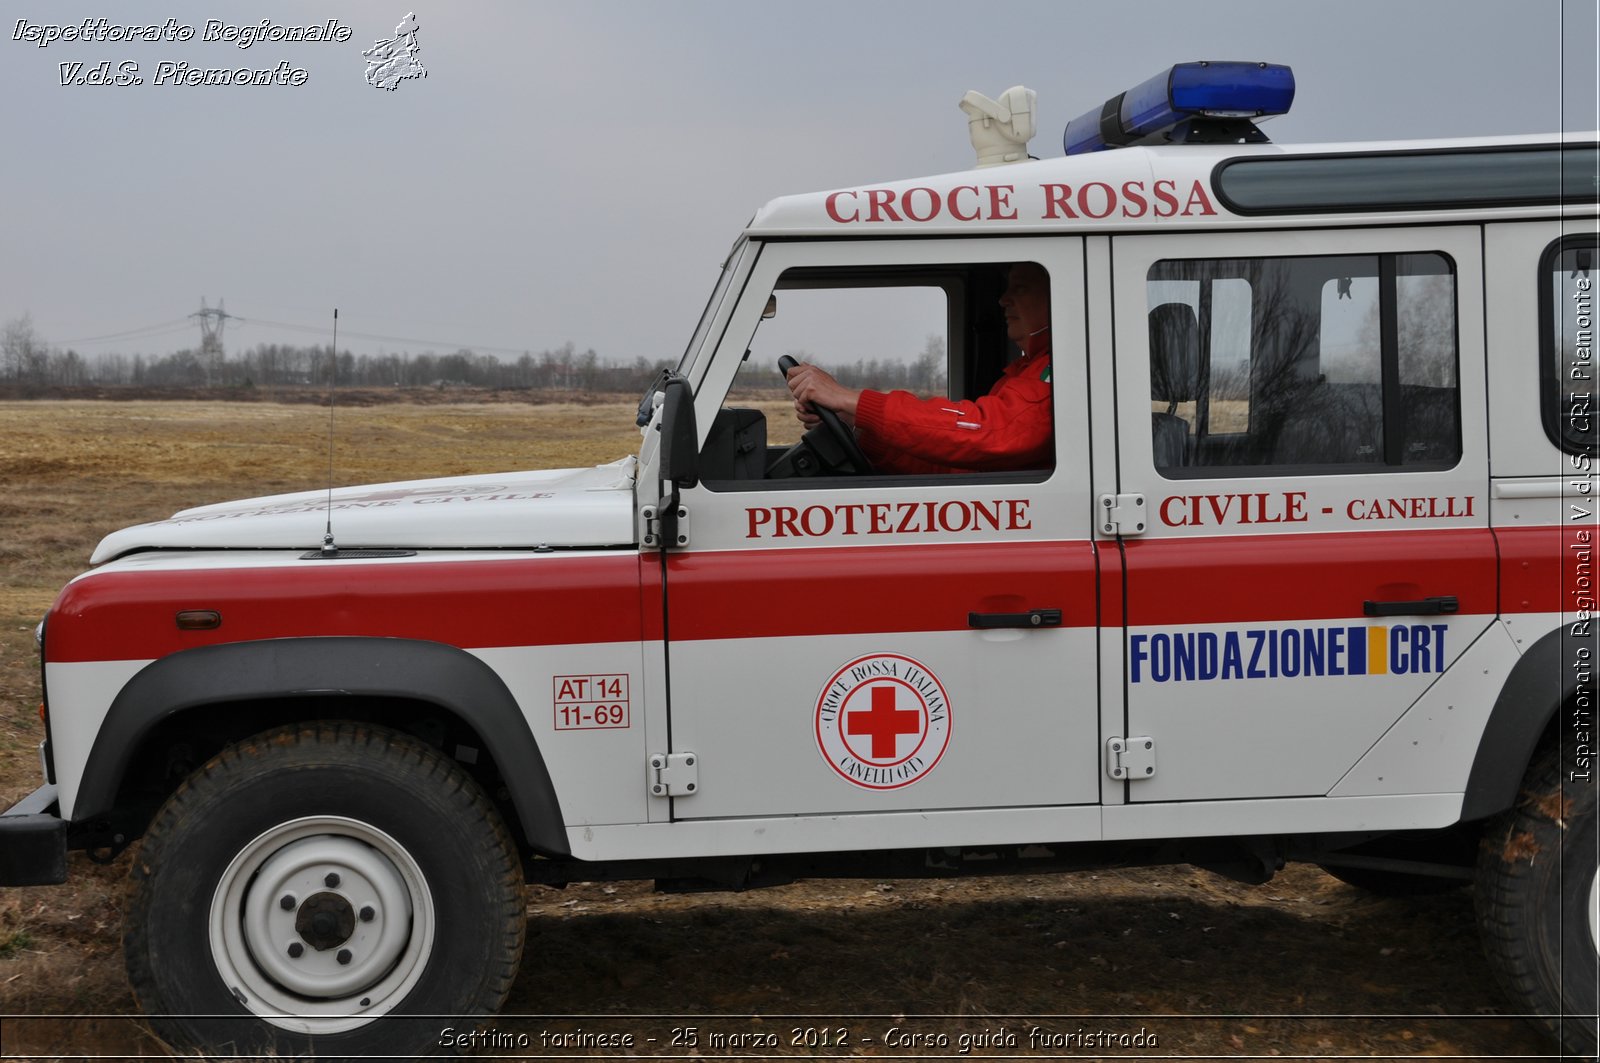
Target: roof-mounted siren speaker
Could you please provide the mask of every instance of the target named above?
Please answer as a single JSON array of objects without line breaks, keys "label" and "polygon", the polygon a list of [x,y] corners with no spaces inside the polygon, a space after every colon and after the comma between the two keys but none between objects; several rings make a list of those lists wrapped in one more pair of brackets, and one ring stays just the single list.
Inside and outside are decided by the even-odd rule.
[{"label": "roof-mounted siren speaker", "polygon": [[958,105],[969,117],[969,132],[979,168],[1024,161],[1029,158],[1027,144],[1036,131],[1036,92],[1021,85],[1007,89],[997,101],[969,89]]},{"label": "roof-mounted siren speaker", "polygon": [[1289,66],[1257,62],[1226,62],[1204,61],[1178,64],[1067,123],[1063,138],[1065,154],[1072,155],[1131,145],[1162,143],[1268,143],[1254,121],[1288,112],[1294,96],[1294,78]]}]

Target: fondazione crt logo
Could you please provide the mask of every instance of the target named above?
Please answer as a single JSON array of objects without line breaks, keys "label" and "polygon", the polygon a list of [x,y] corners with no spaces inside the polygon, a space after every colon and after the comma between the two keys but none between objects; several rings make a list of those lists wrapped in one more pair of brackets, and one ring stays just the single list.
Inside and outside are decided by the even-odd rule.
[{"label": "fondazione crt logo", "polygon": [[[57,65],[60,87],[133,87],[145,85],[187,87],[302,86],[311,80],[312,70],[287,58],[260,60],[260,53],[268,48],[322,44],[346,45],[355,37],[352,28],[336,18],[309,24],[287,24],[264,18],[252,23],[213,19],[191,24],[170,17],[159,23],[122,23],[106,17],[90,17],[71,23],[38,23],[25,18],[15,21],[10,40],[39,48],[71,49],[75,46],[113,44],[139,48],[144,55],[84,60],[67,59]],[[377,88],[393,91],[404,81],[425,78],[428,73],[419,59],[419,26],[415,13],[408,13],[394,29],[393,37],[379,38],[360,54],[365,61],[364,81]],[[195,45],[219,45],[235,54],[248,53],[253,63],[214,66],[194,61],[188,51]],[[186,53],[150,57],[150,46],[186,45]]]}]

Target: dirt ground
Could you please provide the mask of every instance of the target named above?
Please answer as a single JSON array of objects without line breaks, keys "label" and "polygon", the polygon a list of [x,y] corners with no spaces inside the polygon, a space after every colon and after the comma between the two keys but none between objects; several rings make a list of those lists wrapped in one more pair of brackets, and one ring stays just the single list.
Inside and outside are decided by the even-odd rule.
[{"label": "dirt ground", "polygon": [[[1372,897],[1308,867],[1292,867],[1263,887],[1240,886],[1189,866],[1049,876],[939,881],[816,881],[742,894],[655,895],[646,883],[529,889],[525,963],[503,1015],[486,1021],[477,1043],[492,1054],[553,1057],[565,1054],[895,1056],[1223,1057],[1550,1058],[1551,1048],[1505,1008],[1476,940],[1470,890],[1405,901]],[[325,486],[329,467],[329,411],[310,405],[204,402],[0,401],[0,802],[7,806],[38,785],[39,687],[31,629],[105,532],[201,502]],[[120,941],[127,856],[103,868],[74,853],[67,886],[0,890],[0,1057],[23,1058],[158,1056],[163,1052],[139,1020],[122,972]],[[638,446],[631,402],[500,403],[340,406],[334,413],[333,479],[345,483],[608,462]],[[595,1048],[595,1035],[634,1038],[631,1048]]]}]

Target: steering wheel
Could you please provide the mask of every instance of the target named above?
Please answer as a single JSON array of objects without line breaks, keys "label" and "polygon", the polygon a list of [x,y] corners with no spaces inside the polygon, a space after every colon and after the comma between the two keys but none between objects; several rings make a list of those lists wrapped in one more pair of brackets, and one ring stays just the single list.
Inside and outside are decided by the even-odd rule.
[{"label": "steering wheel", "polygon": [[[856,473],[866,475],[873,471],[870,462],[859,446],[852,429],[845,425],[835,411],[814,403],[813,408],[820,418],[821,425],[837,445]],[[783,355],[778,360],[779,371],[786,380],[790,371],[798,366],[798,361],[790,355]]]}]

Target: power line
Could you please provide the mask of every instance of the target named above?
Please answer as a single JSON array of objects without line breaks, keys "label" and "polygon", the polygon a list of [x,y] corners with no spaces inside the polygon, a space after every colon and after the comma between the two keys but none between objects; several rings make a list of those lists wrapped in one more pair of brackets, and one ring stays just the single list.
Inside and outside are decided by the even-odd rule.
[{"label": "power line", "polygon": [[[526,348],[511,348],[457,341],[449,341],[357,332],[346,330],[347,337],[379,341],[415,344],[433,347],[443,347],[519,355],[526,353]],[[259,318],[252,318],[252,323],[296,331],[325,335],[328,330],[323,328],[271,321]]]},{"label": "power line", "polygon": [[188,318],[181,318],[170,321],[151,325],[142,326],[105,335],[56,341],[51,342],[62,345],[85,344],[133,337],[138,334],[159,330],[171,330],[178,326],[186,330],[190,327],[187,323]]},{"label": "power line", "polygon": [[[54,346],[69,346],[132,339],[146,340],[192,328],[191,320],[200,316],[203,329],[209,320],[201,315],[208,311],[204,306],[202,312],[191,314],[186,317],[97,336],[51,341]],[[480,352],[519,356],[527,352],[527,348],[513,348],[453,340],[443,340],[346,331],[346,337],[373,341],[411,344],[429,348],[464,349]],[[276,321],[259,318],[245,319],[233,314],[225,314],[220,307],[208,309],[210,314],[244,324],[250,324],[324,337],[328,335],[327,327]],[[217,338],[220,347],[220,326]]]}]

